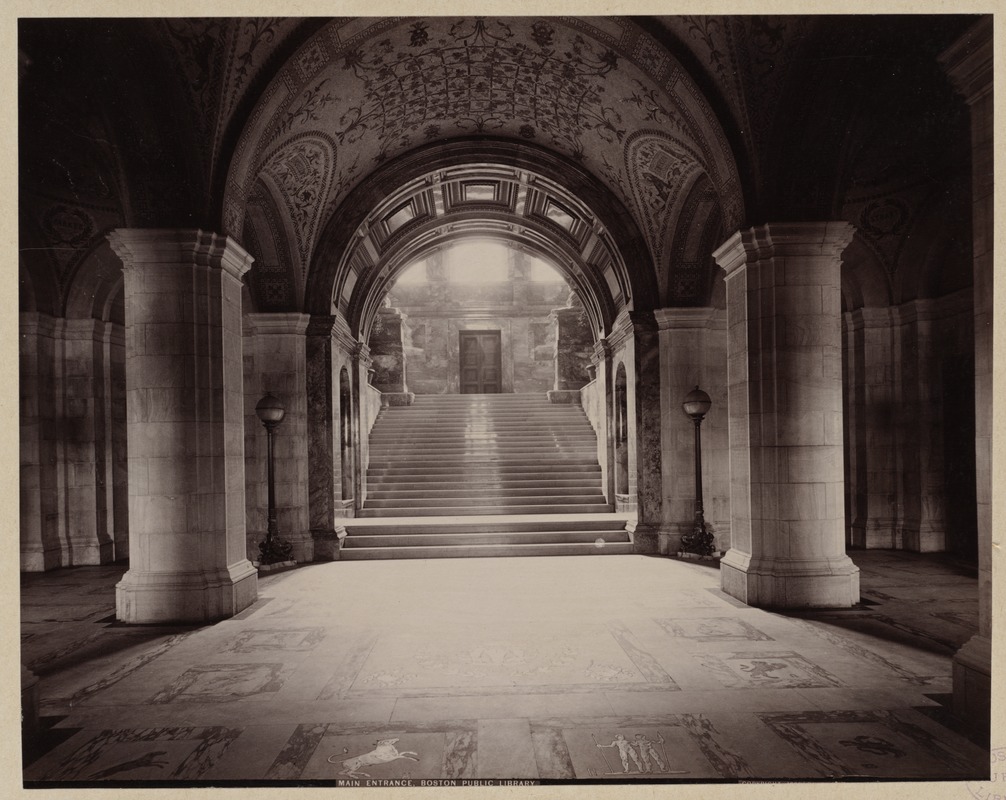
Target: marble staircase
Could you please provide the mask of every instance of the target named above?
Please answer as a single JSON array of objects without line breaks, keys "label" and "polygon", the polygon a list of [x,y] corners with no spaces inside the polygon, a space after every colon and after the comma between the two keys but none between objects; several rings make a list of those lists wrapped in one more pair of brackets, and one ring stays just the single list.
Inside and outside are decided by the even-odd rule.
[{"label": "marble staircase", "polygon": [[[602,492],[595,433],[580,406],[550,403],[545,395],[487,394],[417,396],[413,405],[383,408],[371,432],[367,496],[359,517],[371,524],[347,522],[348,536],[341,551],[343,559],[384,558],[627,553],[632,550],[624,518],[596,516],[613,511]],[[479,520],[490,515],[512,517],[502,521]]]}]

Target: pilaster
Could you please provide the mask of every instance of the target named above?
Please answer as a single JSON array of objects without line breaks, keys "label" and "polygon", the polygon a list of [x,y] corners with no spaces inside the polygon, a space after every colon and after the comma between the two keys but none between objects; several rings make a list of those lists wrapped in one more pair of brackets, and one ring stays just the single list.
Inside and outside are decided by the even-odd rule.
[{"label": "pilaster", "polygon": [[626,508],[631,509],[634,504],[637,517],[633,530],[634,549],[639,553],[656,553],[661,532],[662,514],[660,356],[658,327],[652,312],[623,311],[617,318],[608,339],[613,355],[614,379],[619,364],[625,367],[626,377],[628,487]]},{"label": "pilaster", "polygon": [[663,478],[662,501],[662,521],[658,551],[662,554],[676,554],[680,548],[681,535],[693,528],[695,492],[694,424],[680,406],[684,398],[697,384],[709,394],[713,404],[706,416],[701,429],[705,518],[708,529],[715,535],[717,549],[727,549],[730,543],[729,528],[729,456],[727,434],[726,310],[708,307],[696,308],[665,308],[654,311],[659,333],[661,377],[661,466]]},{"label": "pilaster", "polygon": [[308,406],[306,385],[307,331],[311,317],[298,313],[253,313],[244,316],[245,343],[245,405],[246,496],[249,557],[257,557],[259,544],[266,536],[268,507],[267,488],[267,434],[255,411],[255,405],[269,392],[285,406],[286,414],[274,434],[274,466],[277,521],[280,535],[292,544],[294,560],[303,563],[314,559],[314,545],[310,530],[309,507]]},{"label": "pilaster", "polygon": [[979,633],[958,652],[954,662],[954,713],[977,731],[987,733],[990,725],[992,596],[992,521],[993,339],[993,242],[995,234],[993,196],[994,183],[993,56],[993,16],[985,15],[941,56],[941,62],[951,80],[970,107],[972,150],[972,195],[975,350],[976,474],[979,579]]}]

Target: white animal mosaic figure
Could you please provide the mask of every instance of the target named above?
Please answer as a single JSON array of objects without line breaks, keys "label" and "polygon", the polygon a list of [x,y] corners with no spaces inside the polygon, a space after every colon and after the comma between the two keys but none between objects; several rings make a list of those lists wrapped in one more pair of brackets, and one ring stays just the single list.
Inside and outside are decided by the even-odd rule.
[{"label": "white animal mosaic figure", "polygon": [[[419,762],[418,753],[411,751],[398,751],[395,744],[399,741],[398,737],[375,741],[375,749],[367,753],[347,759],[342,761],[343,767],[338,774],[353,778],[367,778],[371,777],[368,773],[361,771],[361,768],[387,763],[402,758]],[[328,763],[336,763],[338,754],[328,757]],[[348,748],[344,748],[342,755],[348,752]]]}]

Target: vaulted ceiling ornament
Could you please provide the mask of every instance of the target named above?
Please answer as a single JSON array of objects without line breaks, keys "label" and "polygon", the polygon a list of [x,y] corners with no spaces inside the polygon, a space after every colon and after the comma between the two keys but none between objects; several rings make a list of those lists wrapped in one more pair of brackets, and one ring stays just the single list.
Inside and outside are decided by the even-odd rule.
[{"label": "vaulted ceiling ornament", "polygon": [[[709,171],[718,190],[738,194],[723,201],[739,213],[742,207],[736,167],[719,124],[698,90],[662,47],[626,18],[444,18],[416,20],[335,20],[302,46],[268,87],[236,149],[224,205],[225,223],[241,225],[243,203],[267,159],[288,141],[302,134],[324,134],[333,139],[338,156],[329,205],[323,212],[323,223],[352,188],[374,167],[422,144],[475,134],[537,142],[581,163],[600,178],[643,220],[654,213],[652,205],[639,206],[641,193],[652,193],[652,177],[626,167],[626,148],[632,135],[647,128],[668,131],[695,157],[691,163]],[[653,223],[642,224],[652,253],[664,246]],[[651,181],[648,187],[635,187],[637,180]]]},{"label": "vaulted ceiling ornament", "polygon": [[644,221],[644,228],[656,265],[661,266],[676,216],[670,212],[678,208],[683,193],[687,190],[696,176],[704,169],[696,155],[681,142],[665,134],[655,131],[644,131],[632,137],[625,147],[625,167],[634,196],[635,206],[639,208]]},{"label": "vaulted ceiling ornament", "polygon": [[294,229],[302,274],[306,271],[315,237],[328,196],[335,165],[335,146],[327,138],[317,135],[304,135],[289,142],[266,161],[262,172],[271,178],[281,195]]}]

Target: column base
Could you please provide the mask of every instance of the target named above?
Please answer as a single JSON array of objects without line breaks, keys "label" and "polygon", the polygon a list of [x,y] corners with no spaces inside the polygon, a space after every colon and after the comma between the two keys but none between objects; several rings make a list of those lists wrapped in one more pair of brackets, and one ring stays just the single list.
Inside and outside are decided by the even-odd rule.
[{"label": "column base", "polygon": [[855,522],[852,527],[851,546],[858,549],[902,549],[902,537],[896,529],[896,521],[892,518],[871,518],[864,522],[860,521]]},{"label": "column base", "polygon": [[62,554],[59,548],[47,550],[23,550],[20,554],[20,572],[42,572],[58,568],[62,566]]},{"label": "column base", "polygon": [[169,573],[141,572],[130,569],[116,586],[116,618],[125,623],[208,622],[232,617],[253,603],[257,597],[257,571],[250,561],[244,559],[228,567],[213,572]]},{"label": "column base", "polygon": [[633,552],[639,554],[656,554],[658,551],[658,545],[661,532],[660,526],[647,523],[638,523],[630,521],[626,526],[626,530],[632,535]]},{"label": "column base", "polygon": [[944,552],[946,548],[946,533],[945,528],[923,524],[916,529],[904,529],[902,536],[905,550],[922,553],[933,552]]},{"label": "column base", "polygon": [[686,532],[686,526],[679,523],[673,523],[661,527],[658,532],[657,552],[662,555],[667,555],[671,556],[675,555],[679,552],[682,535]]},{"label": "column base", "polygon": [[82,544],[70,543],[67,561],[68,565],[76,566],[93,565],[101,565],[113,562],[114,558],[114,545],[112,541],[99,544],[92,543]]},{"label": "column base", "polygon": [[953,686],[953,714],[977,740],[987,741],[990,734],[991,692],[991,670],[992,644],[990,638],[975,634],[955,655],[952,664]]},{"label": "column base", "polygon": [[292,554],[293,559],[299,563],[308,563],[314,560],[315,542],[314,538],[310,532],[290,535],[284,537],[291,544],[293,549]]},{"label": "column base", "polygon": [[770,608],[852,607],[860,600],[859,568],[846,555],[833,559],[818,559],[805,561],[758,559],[732,548],[720,562],[721,586],[723,591],[751,606]]},{"label": "column base", "polygon": [[314,543],[314,560],[321,561],[335,561],[340,560],[341,547],[347,533],[345,526],[338,526],[332,530],[323,530],[311,531]]}]

